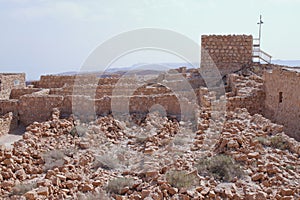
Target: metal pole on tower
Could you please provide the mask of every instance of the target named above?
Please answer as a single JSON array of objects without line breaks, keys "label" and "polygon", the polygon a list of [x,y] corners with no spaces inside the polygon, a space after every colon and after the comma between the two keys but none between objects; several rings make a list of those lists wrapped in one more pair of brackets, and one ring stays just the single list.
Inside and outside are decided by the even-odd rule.
[{"label": "metal pole on tower", "polygon": [[261,43],[261,26],[263,23],[262,19],[262,15],[260,15],[260,21],[256,24],[259,24],[259,46]]}]

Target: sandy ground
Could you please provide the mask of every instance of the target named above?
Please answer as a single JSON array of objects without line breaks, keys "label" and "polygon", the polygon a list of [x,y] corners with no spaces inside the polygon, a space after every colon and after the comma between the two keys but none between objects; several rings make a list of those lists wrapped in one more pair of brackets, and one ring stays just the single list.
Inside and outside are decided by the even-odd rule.
[{"label": "sandy ground", "polygon": [[22,134],[24,133],[25,129],[25,127],[21,126],[18,127],[18,128],[14,130],[10,133],[6,135],[0,136],[0,145],[3,145],[9,148],[11,148],[13,143],[18,140],[22,139]]},{"label": "sandy ground", "polygon": [[0,139],[0,145],[4,145],[9,148],[11,148],[13,143],[18,140],[22,138],[22,136],[21,135],[7,134],[8,135],[1,136]]}]

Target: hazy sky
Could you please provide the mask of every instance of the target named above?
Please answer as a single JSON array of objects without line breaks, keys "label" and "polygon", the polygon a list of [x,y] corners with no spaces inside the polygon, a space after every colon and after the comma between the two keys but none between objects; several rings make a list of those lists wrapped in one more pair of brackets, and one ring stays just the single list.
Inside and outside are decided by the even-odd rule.
[{"label": "hazy sky", "polygon": [[104,41],[117,34],[134,29],[146,27],[163,28],[170,29],[185,35],[199,43],[201,34],[251,34],[256,38],[258,34],[258,23],[259,14],[262,14],[264,23],[262,33],[262,49],[269,53],[276,59],[286,59],[293,60],[300,59],[300,28],[299,24],[300,18],[300,0],[249,0],[245,1],[239,0],[168,0],[112,0],[108,1],[96,0],[74,1],[68,0],[0,0],[0,71],[11,72],[26,72],[29,79],[38,78],[40,74],[78,70],[91,51]]}]

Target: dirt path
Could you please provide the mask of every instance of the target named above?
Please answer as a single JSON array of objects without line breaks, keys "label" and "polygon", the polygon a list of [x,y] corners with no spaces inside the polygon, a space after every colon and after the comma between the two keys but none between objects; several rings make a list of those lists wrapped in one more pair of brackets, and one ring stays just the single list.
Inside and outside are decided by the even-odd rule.
[{"label": "dirt path", "polygon": [[18,140],[22,138],[22,136],[21,135],[7,134],[8,135],[1,136],[0,139],[0,145],[3,145],[9,148],[11,148],[13,143]]},{"label": "dirt path", "polygon": [[18,140],[22,139],[22,135],[25,131],[25,127],[21,126],[20,126],[14,130],[10,133],[6,135],[0,136],[0,145],[3,145],[9,148],[11,148],[13,143]]}]

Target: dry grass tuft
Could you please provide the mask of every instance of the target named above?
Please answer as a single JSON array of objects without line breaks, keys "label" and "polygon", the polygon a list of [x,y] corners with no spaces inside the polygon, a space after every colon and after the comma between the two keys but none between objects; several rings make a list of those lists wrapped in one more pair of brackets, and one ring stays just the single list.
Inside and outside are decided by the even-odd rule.
[{"label": "dry grass tuft", "polygon": [[102,192],[95,192],[91,193],[93,192],[83,193],[78,193],[77,198],[78,196],[78,200],[109,200],[110,198],[109,199],[104,191],[100,191]]},{"label": "dry grass tuft", "polygon": [[131,178],[123,177],[119,177],[121,178],[117,178],[110,181],[109,182],[106,188],[107,192],[117,194],[121,194],[123,188],[128,187],[130,188],[134,183],[134,180]]},{"label": "dry grass tuft", "polygon": [[95,159],[93,166],[94,169],[98,169],[100,167],[104,169],[111,170],[117,168],[119,165],[119,160],[113,156],[112,155],[104,154],[106,155],[97,156]]},{"label": "dry grass tuft", "polygon": [[234,160],[230,157],[226,155],[217,155],[210,158],[202,158],[197,162],[196,167],[198,169],[198,173],[202,175],[206,175],[208,174],[221,181],[226,181],[224,182],[230,181],[235,177],[239,178],[243,176],[243,172],[239,164],[235,163]]},{"label": "dry grass tuft", "polygon": [[172,171],[168,171],[166,174],[166,179],[167,181],[170,185],[179,189],[182,188],[188,188],[195,184],[197,180],[197,177],[193,174],[188,174],[188,172],[183,170],[184,171],[174,170]]},{"label": "dry grass tuft", "polygon": [[42,155],[44,156],[42,156],[45,162],[44,169],[44,171],[47,171],[54,168],[54,167],[58,167],[63,166],[64,162],[65,162],[63,158],[65,157],[65,154],[63,150],[53,150],[48,152],[47,152]]},{"label": "dry grass tuft", "polygon": [[147,143],[147,141],[149,137],[145,134],[140,134],[142,135],[137,135],[135,139],[135,141],[139,144],[144,144],[146,141]]},{"label": "dry grass tuft", "polygon": [[73,127],[69,134],[73,136],[73,137],[77,136],[79,137],[83,137],[86,133],[88,130],[88,128],[84,126],[80,125],[76,125],[78,126]]},{"label": "dry grass tuft", "polygon": [[284,138],[285,137],[279,136],[273,136],[269,138],[270,142],[270,146],[278,149],[285,150],[289,150],[289,148],[288,144]]},{"label": "dry grass tuft", "polygon": [[14,186],[10,195],[10,196],[19,195],[17,196],[23,195],[27,192],[32,190],[36,188],[37,187],[37,183],[35,182],[31,182],[33,183],[21,183],[17,185]]}]

